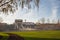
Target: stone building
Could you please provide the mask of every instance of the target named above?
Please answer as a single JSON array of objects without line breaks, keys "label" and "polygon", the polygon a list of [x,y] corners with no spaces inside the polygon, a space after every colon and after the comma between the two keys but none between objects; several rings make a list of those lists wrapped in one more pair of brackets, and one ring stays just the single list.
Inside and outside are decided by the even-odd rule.
[{"label": "stone building", "polygon": [[15,28],[16,30],[20,30],[24,28],[22,24],[23,22],[24,21],[20,19],[16,19],[14,25],[15,23]]}]

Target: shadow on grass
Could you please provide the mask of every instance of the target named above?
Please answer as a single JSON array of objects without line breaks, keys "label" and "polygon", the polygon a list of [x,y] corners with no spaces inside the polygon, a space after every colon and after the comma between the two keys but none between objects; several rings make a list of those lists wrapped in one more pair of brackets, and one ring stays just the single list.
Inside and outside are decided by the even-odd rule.
[{"label": "shadow on grass", "polygon": [[25,40],[60,40],[60,39],[50,38],[36,38],[28,37],[24,37]]},{"label": "shadow on grass", "polygon": [[0,40],[7,40],[8,38],[8,36],[1,36],[0,34]]},{"label": "shadow on grass", "polygon": [[24,38],[18,35],[10,33],[5,33],[9,35],[9,36],[7,40],[24,40]]},{"label": "shadow on grass", "polygon": [[0,40],[24,40],[24,38],[18,35],[9,33],[5,33],[9,35],[10,36],[1,36],[0,34]]},{"label": "shadow on grass", "polygon": [[60,40],[60,39],[52,38],[40,38],[28,37],[22,37],[18,35],[9,33],[5,33],[9,35],[10,36],[0,36],[0,40]]}]

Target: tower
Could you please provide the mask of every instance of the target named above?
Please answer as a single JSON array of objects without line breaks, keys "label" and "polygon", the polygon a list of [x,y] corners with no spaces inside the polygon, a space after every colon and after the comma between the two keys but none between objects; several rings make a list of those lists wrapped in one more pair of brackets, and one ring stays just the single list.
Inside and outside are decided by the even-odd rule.
[{"label": "tower", "polygon": [[19,30],[23,29],[23,24],[22,26],[23,20],[19,19],[16,19],[15,22],[15,27],[18,31]]}]

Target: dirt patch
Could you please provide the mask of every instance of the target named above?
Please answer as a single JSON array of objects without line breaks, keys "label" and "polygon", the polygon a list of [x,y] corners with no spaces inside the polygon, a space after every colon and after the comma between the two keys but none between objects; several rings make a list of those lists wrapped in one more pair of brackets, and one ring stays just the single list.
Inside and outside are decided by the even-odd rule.
[{"label": "dirt patch", "polygon": [[7,33],[9,36],[7,40],[24,40],[24,38],[15,34],[9,33]]}]

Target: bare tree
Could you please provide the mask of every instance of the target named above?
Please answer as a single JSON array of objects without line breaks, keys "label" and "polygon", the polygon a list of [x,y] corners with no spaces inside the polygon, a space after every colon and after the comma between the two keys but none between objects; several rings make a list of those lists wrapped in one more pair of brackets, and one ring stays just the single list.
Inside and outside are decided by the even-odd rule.
[{"label": "bare tree", "polygon": [[50,23],[50,21],[51,20],[47,19],[47,22]]},{"label": "bare tree", "polygon": [[58,24],[60,24],[60,19],[58,19]]},{"label": "bare tree", "polygon": [[55,19],[53,19],[52,22],[54,25],[56,23]]},{"label": "bare tree", "polygon": [[39,19],[36,23],[38,26],[40,24],[40,20]]},{"label": "bare tree", "polygon": [[31,7],[30,1],[31,2],[35,3],[35,4],[39,9],[39,4],[40,0],[0,0],[0,12],[8,13],[8,11],[12,12],[12,13],[14,12],[18,9],[18,5],[20,7],[21,5],[21,8],[24,8],[24,4],[29,10]]},{"label": "bare tree", "polygon": [[41,18],[41,21],[44,25],[45,22],[45,18]]},{"label": "bare tree", "polygon": [[0,23],[4,21],[3,20],[0,16]]}]

